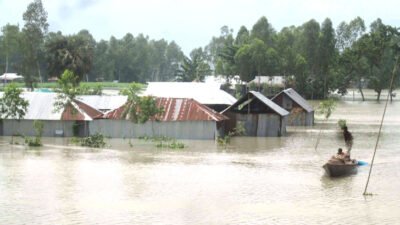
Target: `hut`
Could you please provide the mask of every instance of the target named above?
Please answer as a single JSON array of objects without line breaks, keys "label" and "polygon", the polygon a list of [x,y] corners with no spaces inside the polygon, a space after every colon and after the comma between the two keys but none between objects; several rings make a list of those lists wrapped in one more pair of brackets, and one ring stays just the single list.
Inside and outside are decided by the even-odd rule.
[{"label": "hut", "polygon": [[314,110],[312,106],[300,95],[293,89],[289,88],[284,90],[272,98],[272,101],[280,106],[290,112],[288,119],[288,126],[313,126],[314,122]]},{"label": "hut", "polygon": [[224,130],[224,123],[228,118],[193,99],[181,98],[156,98],[157,107],[163,108],[163,113],[153,118],[143,124],[137,124],[130,121],[126,114],[124,115],[126,104],[114,110],[107,112],[90,123],[90,132],[99,132],[107,136],[115,138],[136,138],[145,136],[152,137],[159,137],[163,136],[180,139],[214,139],[218,136],[223,134]]},{"label": "hut", "polygon": [[29,102],[29,104],[25,115],[22,120],[10,119],[3,119],[0,125],[0,129],[1,135],[8,136],[19,134],[29,136],[36,135],[33,126],[34,121],[42,121],[44,126],[43,131],[43,136],[53,137],[56,136],[64,136],[68,137],[73,136],[87,136],[89,133],[89,122],[95,117],[99,116],[101,112],[77,100],[75,100],[64,108],[56,111],[54,106],[57,94],[53,93],[33,92],[25,92],[20,96]]},{"label": "hut", "polygon": [[230,120],[226,125],[226,131],[230,131],[239,126],[244,126],[245,130],[245,135],[250,136],[269,136],[271,137],[282,136],[286,134],[286,118],[289,113],[285,110],[258,92],[250,91],[244,96],[231,106],[224,110],[222,114],[227,116]]},{"label": "hut", "polygon": [[229,106],[236,102],[236,100],[233,96],[226,92],[220,89],[220,84],[215,84],[196,82],[149,82],[147,88],[142,95],[151,96],[163,98],[182,98],[193,99],[198,102],[218,112],[220,112]]}]

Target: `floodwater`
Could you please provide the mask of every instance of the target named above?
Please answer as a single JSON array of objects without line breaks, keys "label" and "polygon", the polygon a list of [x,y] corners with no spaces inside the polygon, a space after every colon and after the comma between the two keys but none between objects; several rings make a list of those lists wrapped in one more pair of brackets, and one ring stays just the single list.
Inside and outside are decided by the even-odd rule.
[{"label": "floodwater", "polygon": [[[363,196],[370,166],[361,166],[357,174],[334,179],[326,176],[321,166],[340,147],[345,147],[336,123],[338,119],[346,119],[350,130],[355,138],[352,154],[357,159],[369,162],[372,156],[385,102],[341,101],[327,123],[319,123],[311,128],[290,127],[288,136],[281,138],[235,138],[227,148],[217,147],[213,141],[184,141],[189,146],[182,150],[156,149],[151,143],[140,140],[132,140],[133,148],[129,144],[129,140],[108,140],[109,148],[101,150],[61,146],[69,140],[65,139],[44,139],[46,146],[38,149],[9,145],[7,138],[0,139],[0,224],[141,224],[338,224],[400,224],[400,114],[400,102],[389,103],[368,190],[373,196]],[[318,150],[313,149],[321,126],[323,130]]]}]

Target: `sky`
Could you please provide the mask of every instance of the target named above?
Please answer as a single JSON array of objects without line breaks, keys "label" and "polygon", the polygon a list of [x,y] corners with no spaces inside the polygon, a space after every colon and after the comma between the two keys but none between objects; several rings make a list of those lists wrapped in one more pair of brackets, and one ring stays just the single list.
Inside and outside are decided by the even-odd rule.
[{"label": "sky", "polygon": [[[219,36],[221,27],[226,25],[236,33],[243,24],[250,30],[257,21],[264,15],[278,32],[284,27],[293,25],[299,26],[313,18],[321,24],[325,18],[330,18],[335,28],[342,21],[348,22],[360,15],[367,25],[380,17],[384,24],[400,27],[400,1],[392,0],[287,0],[162,0],[42,0],[45,9],[48,13],[49,31],[60,31],[64,34],[74,34],[86,28],[98,41],[102,39],[107,40],[112,36],[122,38],[125,34],[130,33],[136,36],[141,33],[147,35],[150,39],[174,41],[181,47],[185,54],[189,54],[192,49],[206,46],[214,36]],[[8,23],[23,26],[22,16],[31,0],[0,0],[0,27]]]}]

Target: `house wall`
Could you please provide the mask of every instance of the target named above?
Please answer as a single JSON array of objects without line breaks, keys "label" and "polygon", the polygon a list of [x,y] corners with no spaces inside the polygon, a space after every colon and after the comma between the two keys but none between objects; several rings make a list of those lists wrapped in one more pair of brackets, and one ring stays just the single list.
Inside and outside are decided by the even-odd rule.
[{"label": "house wall", "polygon": [[271,137],[274,137],[286,135],[286,118],[283,118],[276,114],[246,114],[234,113],[230,112],[226,114],[230,119],[229,125],[227,126],[228,132],[237,126],[237,125],[242,124],[246,131],[245,135],[248,136]]},{"label": "house wall", "polygon": [[146,136],[165,136],[178,139],[214,139],[218,135],[217,124],[215,121],[181,121],[161,122],[149,121],[143,124],[137,124],[124,120],[95,120],[90,122],[89,126],[90,134],[101,133],[106,136],[114,138],[126,138],[130,137],[135,138]]},{"label": "house wall", "polygon": [[299,105],[286,95],[283,94],[279,96],[273,101],[285,109],[290,112],[290,114],[287,120],[287,125],[290,126],[313,126],[314,124],[314,112],[308,112],[306,111]]},{"label": "house wall", "polygon": [[[2,131],[4,136],[10,136],[15,134],[19,134],[27,136],[35,136],[35,131],[33,126],[34,120],[3,120],[3,127]],[[57,121],[46,120],[42,121],[44,125],[43,132],[43,136],[47,137],[51,137],[60,136],[69,137],[73,136],[73,128],[74,121]],[[88,125],[80,127],[80,129],[85,129],[87,133]]]}]

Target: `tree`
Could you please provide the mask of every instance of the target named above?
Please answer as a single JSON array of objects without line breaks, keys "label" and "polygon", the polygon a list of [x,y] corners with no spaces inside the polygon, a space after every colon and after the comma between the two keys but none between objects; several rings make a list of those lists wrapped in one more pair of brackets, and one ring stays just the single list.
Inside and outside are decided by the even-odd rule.
[{"label": "tree", "polygon": [[57,94],[56,101],[54,102],[54,106],[55,112],[58,112],[65,109],[67,107],[71,105],[75,98],[78,94],[79,78],[73,72],[69,70],[65,70],[63,74],[61,76],[58,81],[58,86],[56,90]]},{"label": "tree", "polygon": [[37,74],[41,82],[42,80],[42,76],[40,66],[41,49],[43,44],[44,38],[47,32],[48,28],[47,17],[47,13],[44,8],[41,0],[35,0],[28,5],[27,9],[23,15],[23,19],[25,24],[22,30],[23,32],[24,59],[24,70],[25,82],[28,88],[33,89],[34,78],[35,70],[37,70]]},{"label": "tree", "polygon": [[250,34],[248,30],[245,26],[241,26],[238,32],[235,40],[234,43],[237,46],[241,46],[245,44],[248,44],[250,40]]},{"label": "tree", "polygon": [[46,40],[45,48],[46,48],[49,72],[53,76],[59,77],[65,70],[69,70],[78,76],[78,81],[81,81],[90,71],[92,67],[93,58],[95,42],[92,36],[85,30],[83,30],[76,35],[68,36],[64,36],[60,33],[51,33]]},{"label": "tree", "polygon": [[389,88],[390,83],[387,81],[390,80],[392,68],[394,67],[395,62],[398,55],[398,42],[399,32],[396,28],[386,25],[385,26],[379,18],[371,24],[371,30],[370,34],[365,36],[364,41],[365,52],[364,53],[367,59],[370,66],[369,87],[374,89],[377,94],[377,100],[380,100],[381,91],[385,88]]},{"label": "tree", "polygon": [[138,96],[143,89],[143,85],[136,83],[131,83],[128,88],[123,90],[121,94],[129,96],[128,97],[127,103],[126,103],[121,117],[130,119],[133,123],[143,123],[147,122],[151,118],[157,116],[163,112],[163,108],[157,107],[155,98],[151,96],[146,96],[142,97]]},{"label": "tree", "polygon": [[360,17],[357,17],[354,19],[348,24],[345,22],[341,22],[337,28],[336,31],[337,42],[336,43],[336,47],[341,54],[345,49],[350,48],[352,47],[353,43],[355,43],[365,32],[366,28],[364,22]]},{"label": "tree", "polygon": [[206,61],[206,57],[204,52],[203,52],[202,48],[197,48],[199,49],[194,49],[190,54],[190,59],[189,57],[185,57],[181,66],[180,70],[178,71],[177,78],[178,81],[188,82],[195,81],[203,81],[205,76],[206,75],[210,73],[211,71],[210,67]]},{"label": "tree", "polygon": [[[16,58],[20,57],[19,49],[20,33],[19,26],[17,25],[12,25],[8,24],[2,28],[3,35],[2,42],[2,48],[5,55],[5,66],[4,71],[5,73],[9,72],[10,68],[12,71],[10,64],[12,65],[14,63],[17,64],[16,60],[15,60]],[[15,61],[13,62],[12,61],[13,58]]]},{"label": "tree", "polygon": [[244,45],[238,49],[234,57],[235,62],[237,66],[239,74],[241,80],[245,81],[249,81],[253,79],[255,75],[255,71],[253,63],[251,59],[252,55],[251,49],[251,45],[247,44]]},{"label": "tree", "polygon": [[252,28],[251,33],[251,38],[254,39],[256,38],[262,40],[267,46],[272,47],[274,43],[275,30],[273,29],[272,25],[268,22],[267,18],[263,16],[256,22]]},{"label": "tree", "polygon": [[336,56],[336,52],[335,45],[336,45],[335,32],[332,26],[332,21],[328,18],[322,23],[321,34],[319,47],[320,47],[319,51],[320,59],[320,74],[319,79],[322,80],[323,86],[323,91],[322,89],[324,99],[326,98],[329,90],[328,84],[332,84],[334,82],[328,82],[331,78],[331,74],[333,70]]},{"label": "tree", "polygon": [[[1,118],[4,119],[20,120],[24,118],[25,114],[26,114],[29,103],[29,102],[22,97],[21,98],[22,89],[17,88],[17,86],[13,83],[9,83],[5,88],[4,93],[2,98],[0,98],[0,110]],[[13,139],[12,142],[13,144]]]}]

